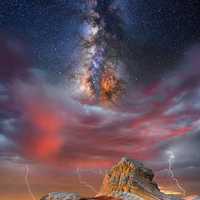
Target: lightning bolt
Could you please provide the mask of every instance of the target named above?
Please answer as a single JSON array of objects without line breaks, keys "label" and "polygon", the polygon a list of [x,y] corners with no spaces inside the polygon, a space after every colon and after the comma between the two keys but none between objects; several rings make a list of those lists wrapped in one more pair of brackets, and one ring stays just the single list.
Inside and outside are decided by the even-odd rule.
[{"label": "lightning bolt", "polygon": [[177,178],[176,178],[172,168],[173,163],[175,159],[175,156],[173,152],[171,151],[167,151],[168,159],[168,165],[169,163],[168,168],[168,170],[172,179],[175,183],[177,187],[182,193],[185,197],[186,193],[186,192],[184,188],[182,187]]},{"label": "lightning bolt", "polygon": [[32,200],[36,200],[36,198],[33,193],[31,189],[31,187],[29,181],[29,166],[27,165],[25,165],[25,181],[27,188],[28,193],[29,193]]},{"label": "lightning bolt", "polygon": [[101,175],[105,176],[106,172],[106,170],[98,169],[99,173],[99,175]]},{"label": "lightning bolt", "polygon": [[100,169],[98,170],[100,175],[104,175],[103,171]]},{"label": "lightning bolt", "polygon": [[91,190],[96,193],[98,193],[98,191],[91,185],[87,182],[82,180],[80,172],[80,170],[78,167],[76,170],[77,172],[79,183],[83,185]]}]

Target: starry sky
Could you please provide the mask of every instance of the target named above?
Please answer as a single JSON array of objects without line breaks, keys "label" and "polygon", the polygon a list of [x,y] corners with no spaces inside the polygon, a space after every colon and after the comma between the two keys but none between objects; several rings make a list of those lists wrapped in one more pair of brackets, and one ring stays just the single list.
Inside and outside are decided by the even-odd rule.
[{"label": "starry sky", "polygon": [[[78,96],[81,85],[73,84],[71,79],[75,76],[71,73],[84,67],[82,63],[87,55],[82,44],[84,31],[84,17],[88,11],[87,4],[94,4],[96,0],[56,0],[46,1],[10,0],[0,0],[0,191],[1,199],[5,200],[18,199],[27,200],[33,197],[28,193],[25,176],[27,165],[29,169],[29,180],[33,194],[38,198],[48,192],[57,191],[77,191],[84,195],[94,195],[94,191],[99,189],[105,171],[124,156],[139,160],[154,170],[156,180],[163,191],[183,192],[176,185],[168,173],[169,155],[173,154],[173,172],[188,195],[199,194],[200,188],[200,157],[199,153],[200,139],[200,78],[200,25],[200,2],[196,0],[98,0],[96,8],[104,20],[104,27],[107,37],[105,41],[108,48],[108,52],[114,49],[114,54],[121,63],[118,67],[123,71],[123,77],[128,85],[117,104],[108,107]],[[80,178],[93,186],[94,190],[82,184]]]}]

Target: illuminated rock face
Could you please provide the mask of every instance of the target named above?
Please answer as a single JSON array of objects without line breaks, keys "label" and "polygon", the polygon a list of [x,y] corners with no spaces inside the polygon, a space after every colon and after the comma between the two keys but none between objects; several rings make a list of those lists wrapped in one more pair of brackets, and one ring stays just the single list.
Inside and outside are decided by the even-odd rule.
[{"label": "illuminated rock face", "polygon": [[133,194],[139,197],[137,199],[151,200],[158,199],[165,200],[178,199],[173,197],[165,195],[166,194],[161,193],[157,185],[153,180],[154,175],[152,171],[152,170],[149,169],[143,166],[143,164],[137,161],[128,159],[129,158],[122,158],[120,162],[118,163],[108,172],[103,181],[103,184],[99,194],[97,195],[104,195],[109,196],[122,197],[122,194]]}]

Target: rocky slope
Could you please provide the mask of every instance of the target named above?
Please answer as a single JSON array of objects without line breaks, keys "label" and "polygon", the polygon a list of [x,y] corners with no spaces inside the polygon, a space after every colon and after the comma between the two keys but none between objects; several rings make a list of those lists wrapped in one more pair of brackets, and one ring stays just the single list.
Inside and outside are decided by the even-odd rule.
[{"label": "rocky slope", "polygon": [[154,175],[152,170],[147,168],[141,163],[137,161],[126,158],[122,158],[118,163],[111,168],[105,176],[103,182],[102,186],[99,193],[95,197],[89,198],[80,197],[77,193],[57,193],[59,192],[50,193],[40,200],[117,200],[121,199],[126,200],[182,200],[173,196],[170,196],[160,192],[158,185],[153,181]]},{"label": "rocky slope", "polygon": [[117,197],[123,193],[128,193],[136,195],[141,199],[150,200],[158,199],[162,200],[166,200],[179,199],[174,197],[161,193],[159,189],[157,184],[153,181],[154,175],[152,170],[145,167],[144,166],[143,164],[138,161],[133,160],[126,158],[122,158],[121,161],[116,164],[106,175],[103,181],[103,184],[99,194],[97,195],[113,196]]}]

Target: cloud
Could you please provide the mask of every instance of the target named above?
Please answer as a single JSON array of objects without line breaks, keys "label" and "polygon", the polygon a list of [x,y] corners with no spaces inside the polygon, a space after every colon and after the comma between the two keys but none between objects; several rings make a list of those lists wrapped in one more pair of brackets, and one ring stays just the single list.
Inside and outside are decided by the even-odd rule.
[{"label": "cloud", "polygon": [[[84,105],[70,97],[69,91],[62,85],[53,85],[43,80],[34,79],[28,82],[16,82],[14,88],[15,102],[21,113],[20,121],[15,134],[10,134],[8,137],[15,142],[19,150],[23,155],[37,160],[67,163],[93,166],[92,162],[101,163],[109,163],[117,159],[122,156],[127,155],[140,159],[150,159],[155,156],[154,146],[169,139],[182,136],[191,131],[190,125],[183,123],[179,123],[180,119],[184,120],[183,114],[178,114],[179,110],[174,113],[170,113],[169,109],[173,107],[176,102],[173,105],[173,100],[177,95],[172,92],[161,101],[157,100],[156,97],[143,96],[145,108],[148,104],[148,110],[141,109],[135,112],[126,112],[122,110],[111,110],[94,105]],[[192,117],[186,113],[186,116]]]},{"label": "cloud", "polygon": [[[117,107],[110,109],[96,105],[90,105],[82,102],[77,98],[72,97],[71,91],[65,83],[51,83],[45,75],[37,70],[32,70],[33,75],[25,81],[15,81],[10,90],[9,93],[13,98],[9,114],[2,116],[1,129],[3,135],[11,141],[13,145],[10,151],[15,152],[22,157],[29,159],[46,163],[52,162],[56,165],[73,167],[76,166],[87,168],[103,167],[104,168],[111,166],[113,162],[126,155],[134,158],[154,163],[154,167],[158,169],[164,169],[167,165],[165,154],[166,150],[171,149],[175,152],[183,152],[186,145],[190,150],[187,159],[196,150],[198,145],[191,146],[196,143],[194,138],[198,135],[199,125],[199,105],[198,98],[200,93],[199,80],[196,74],[191,70],[189,71],[182,67],[175,72],[168,74],[164,80],[158,81],[149,86],[134,88],[134,91],[129,91],[122,104]],[[188,167],[189,160],[183,159],[183,163]],[[191,138],[191,144],[187,142],[188,134]],[[195,68],[194,63],[191,67]],[[9,101],[7,105],[11,105]],[[184,157],[181,155],[176,157]]]}]

